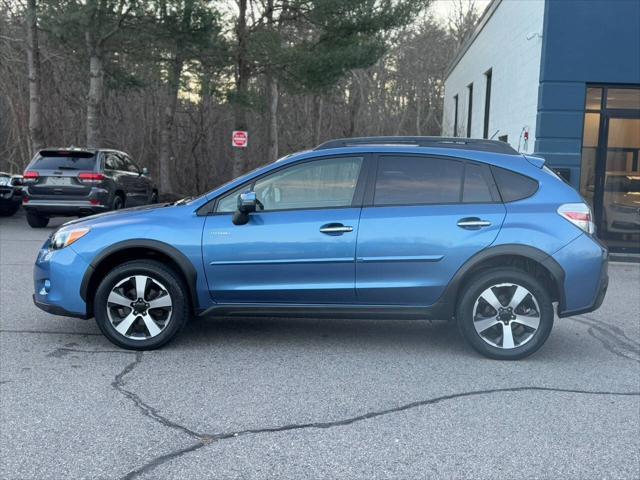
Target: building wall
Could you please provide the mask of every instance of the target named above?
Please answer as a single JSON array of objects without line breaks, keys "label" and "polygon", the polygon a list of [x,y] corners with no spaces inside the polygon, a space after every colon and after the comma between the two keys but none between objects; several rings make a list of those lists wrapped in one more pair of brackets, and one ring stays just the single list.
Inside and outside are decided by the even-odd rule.
[{"label": "building wall", "polygon": [[[443,135],[454,136],[454,94],[459,97],[458,119],[458,136],[467,136],[468,84],[473,83],[472,122],[471,137],[483,138],[486,82],[485,72],[492,69],[492,80],[489,129],[488,137],[492,137],[496,131],[495,139],[507,134],[510,144],[524,153],[532,153],[536,136],[536,117],[538,105],[538,91],[542,45],[542,37],[545,4],[544,0],[495,0],[489,7],[485,18],[481,20],[468,49],[462,48],[460,60],[452,67],[445,82],[445,95],[443,121]],[[529,129],[529,141],[525,148],[523,140],[523,129]]]},{"label": "building wall", "polygon": [[551,166],[570,168],[572,184],[578,188],[579,182],[586,88],[587,84],[640,84],[640,2],[636,0],[575,0],[571,1],[547,0],[546,6],[538,105],[537,130],[535,152],[545,158]]}]

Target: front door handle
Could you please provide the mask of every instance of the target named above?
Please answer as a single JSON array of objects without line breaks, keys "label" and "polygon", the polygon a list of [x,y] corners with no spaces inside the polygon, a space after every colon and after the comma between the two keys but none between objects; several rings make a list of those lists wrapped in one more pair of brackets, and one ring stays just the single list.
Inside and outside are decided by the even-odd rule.
[{"label": "front door handle", "polygon": [[468,217],[458,220],[457,224],[460,228],[469,229],[479,229],[479,228],[491,226],[491,222],[475,217]]},{"label": "front door handle", "polygon": [[344,225],[340,223],[329,223],[324,225],[320,228],[320,232],[329,235],[341,235],[344,233],[353,232],[353,227]]}]

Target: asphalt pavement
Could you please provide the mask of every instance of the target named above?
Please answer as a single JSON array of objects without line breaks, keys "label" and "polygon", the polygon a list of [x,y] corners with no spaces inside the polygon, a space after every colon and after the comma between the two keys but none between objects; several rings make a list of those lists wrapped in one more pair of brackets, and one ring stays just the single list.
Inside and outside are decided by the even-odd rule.
[{"label": "asphalt pavement", "polygon": [[30,229],[23,215],[0,219],[0,478],[7,479],[241,479],[379,479],[461,478],[640,479],[640,264],[612,263],[610,289],[601,310],[569,319],[557,319],[547,344],[536,355],[514,363],[484,359],[464,344],[454,325],[445,322],[282,319],[212,319],[192,321],[177,339],[160,351],[136,353],[118,349],[101,335],[93,322],[48,315],[32,305],[32,266],[40,245],[62,218],[46,229]]}]

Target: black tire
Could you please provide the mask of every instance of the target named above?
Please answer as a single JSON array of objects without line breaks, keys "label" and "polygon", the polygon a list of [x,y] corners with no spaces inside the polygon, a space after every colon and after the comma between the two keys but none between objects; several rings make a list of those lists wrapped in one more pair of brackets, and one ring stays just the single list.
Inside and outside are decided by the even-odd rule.
[{"label": "black tire", "polygon": [[[529,356],[538,350],[546,341],[553,327],[554,313],[552,301],[548,291],[535,277],[523,271],[512,268],[495,268],[480,273],[472,278],[464,286],[459,299],[456,315],[458,327],[466,341],[478,352],[490,358],[502,360],[516,360]],[[474,319],[474,309],[478,300],[479,309],[483,305],[487,312],[494,312],[499,315],[497,310],[479,299],[487,289],[492,288],[491,292],[507,292],[500,302],[500,306],[507,310],[509,306],[508,293],[517,290],[515,287],[499,287],[505,284],[511,284],[524,287],[529,293],[520,304],[519,309],[533,307],[529,310],[539,322],[536,330],[525,327],[515,320],[511,323],[508,310],[504,312],[505,320],[497,321],[495,325],[486,330],[487,334],[496,333],[500,338],[500,331],[504,332],[505,322],[509,322],[508,326],[514,339],[514,348],[503,348],[506,335],[502,334],[501,341],[502,345],[492,345],[477,331]],[[521,332],[522,344],[518,342],[513,332]],[[488,313],[483,319],[488,320],[492,318],[493,313]],[[515,317],[522,309],[512,313]]]},{"label": "black tire", "polygon": [[124,200],[122,196],[118,194],[115,194],[111,206],[111,210],[118,210],[124,208]]},{"label": "black tire", "polygon": [[[176,272],[159,262],[151,260],[140,260],[127,262],[115,268],[106,275],[97,288],[94,298],[94,313],[96,321],[101,331],[111,342],[120,347],[132,350],[149,350],[161,347],[173,339],[181,331],[190,315],[190,310],[187,290],[180,277]],[[146,276],[165,287],[172,303],[172,307],[169,320],[157,336],[149,336],[143,339],[133,339],[118,332],[108,315],[116,316],[113,310],[107,311],[108,305],[107,300],[113,289],[124,280],[136,275]],[[134,321],[143,323],[133,324],[132,328],[138,327],[144,331],[143,318],[139,317]],[[150,329],[145,332],[150,334]],[[129,328],[127,332],[133,331]],[[129,309],[131,313],[134,309]]]},{"label": "black tire", "polygon": [[15,204],[5,207],[0,207],[0,216],[7,217],[14,215],[18,210],[19,208],[19,204]]},{"label": "black tire", "polygon": [[27,221],[29,225],[33,228],[43,228],[47,226],[49,222],[50,218],[31,212],[27,212]]}]

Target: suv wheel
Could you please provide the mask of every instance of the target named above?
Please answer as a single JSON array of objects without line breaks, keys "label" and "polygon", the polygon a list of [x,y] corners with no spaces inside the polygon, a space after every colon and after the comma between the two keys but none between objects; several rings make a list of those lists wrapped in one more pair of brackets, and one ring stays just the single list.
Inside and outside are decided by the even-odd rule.
[{"label": "suv wheel", "polygon": [[161,347],[175,337],[184,325],[189,315],[186,289],[177,273],[156,261],[144,260],[124,263],[107,274],[98,287],[94,301],[94,313],[99,328],[111,342],[123,348],[137,350],[147,350]]},{"label": "suv wheel", "polygon": [[120,195],[116,194],[114,197],[111,208],[111,210],[118,210],[123,208],[124,207],[124,203],[123,199]]},{"label": "suv wheel", "polygon": [[468,343],[479,352],[490,358],[506,360],[515,360],[531,355],[541,347],[549,336],[553,325],[554,313],[551,297],[541,283],[533,276],[516,269],[506,268],[487,270],[474,277],[465,287],[458,305],[456,316],[459,329]]},{"label": "suv wheel", "polygon": [[29,225],[33,228],[43,228],[47,226],[49,222],[50,218],[31,212],[27,212],[27,221]]}]

